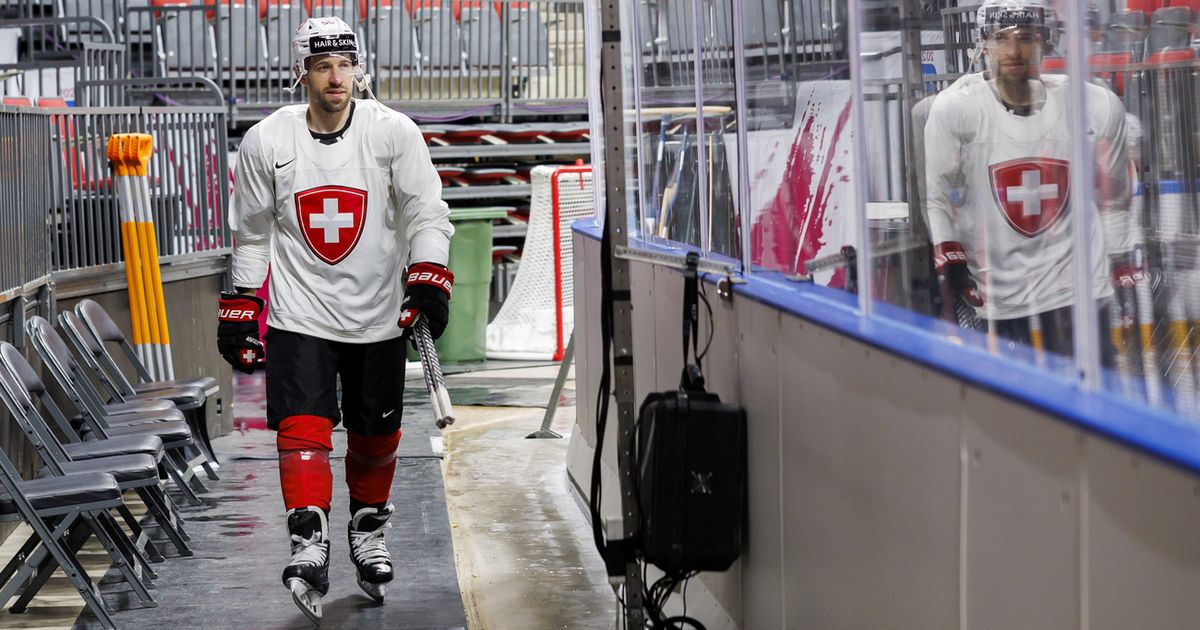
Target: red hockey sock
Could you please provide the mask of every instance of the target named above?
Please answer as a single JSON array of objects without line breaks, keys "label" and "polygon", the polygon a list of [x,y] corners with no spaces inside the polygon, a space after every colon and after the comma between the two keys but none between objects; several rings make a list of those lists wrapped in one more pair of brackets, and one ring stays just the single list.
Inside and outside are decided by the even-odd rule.
[{"label": "red hockey sock", "polygon": [[332,475],[329,462],[329,454],[332,449],[331,436],[334,422],[325,417],[309,415],[299,415],[286,418],[281,422],[277,437],[277,444],[281,487],[286,510],[315,506],[329,512],[332,490]]},{"label": "red hockey sock", "polygon": [[362,504],[372,505],[386,503],[389,497],[396,463],[396,452],[402,433],[398,429],[395,433],[368,437],[348,431],[348,446],[346,459],[346,479],[351,499]]}]

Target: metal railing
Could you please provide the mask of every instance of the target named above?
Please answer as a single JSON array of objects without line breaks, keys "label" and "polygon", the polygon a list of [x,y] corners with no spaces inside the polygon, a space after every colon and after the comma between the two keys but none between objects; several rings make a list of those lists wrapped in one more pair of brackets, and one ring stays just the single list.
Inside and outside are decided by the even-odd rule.
[{"label": "metal railing", "polygon": [[149,44],[130,47],[129,67],[134,76],[211,76],[222,86],[238,117],[257,118],[280,106],[303,101],[303,92],[285,92],[293,82],[290,43],[296,27],[309,16],[338,15],[359,33],[367,59],[363,60],[377,98],[399,109],[450,118],[488,114],[508,118],[519,111],[585,111],[583,36],[583,0],[524,0],[516,3],[473,0],[425,0],[418,2],[393,2],[389,0],[294,0],[290,2],[222,3],[148,7],[128,5],[124,7],[124,38],[131,42],[141,35]]},{"label": "metal railing", "polygon": [[46,282],[51,271],[51,262],[46,209],[51,206],[49,170],[38,166],[50,160],[51,135],[46,117],[20,108],[0,107],[0,178],[0,232],[4,245],[0,250],[0,301],[8,301],[34,285]]},{"label": "metal railing", "polygon": [[28,111],[28,115],[40,120],[46,131],[45,150],[34,168],[47,176],[47,199],[29,210],[49,219],[51,266],[54,272],[99,268],[121,263],[119,203],[106,153],[108,138],[115,133],[150,133],[154,138],[154,150],[149,167],[151,201],[160,253],[164,257],[203,253],[223,254],[232,243],[223,214],[228,202],[229,180],[227,161],[227,112],[223,106],[180,107],[44,108]]},{"label": "metal railing", "polygon": [[[727,84],[732,90],[734,47],[732,4],[719,0],[702,0],[694,4],[692,0],[636,0],[639,42],[643,63],[643,85],[648,88],[693,85],[695,80],[693,63],[698,55],[706,85]],[[797,66],[845,61],[845,5],[827,0],[769,0],[765,2],[747,2],[743,4],[743,52],[749,81],[757,81],[798,75]],[[695,5],[701,8],[699,42],[697,46]]]},{"label": "metal railing", "polygon": [[[25,96],[35,103],[39,98],[60,97],[67,101],[96,106],[106,106],[119,104],[117,91],[105,90],[77,94],[77,82],[110,79],[125,76],[125,46],[117,42],[114,33],[105,21],[89,16],[59,18],[33,18],[0,20],[0,29],[10,29],[19,34],[23,59],[13,59],[0,64],[0,94],[7,96]],[[4,42],[11,50],[0,50],[0,55],[16,53],[17,49],[15,40]]]}]

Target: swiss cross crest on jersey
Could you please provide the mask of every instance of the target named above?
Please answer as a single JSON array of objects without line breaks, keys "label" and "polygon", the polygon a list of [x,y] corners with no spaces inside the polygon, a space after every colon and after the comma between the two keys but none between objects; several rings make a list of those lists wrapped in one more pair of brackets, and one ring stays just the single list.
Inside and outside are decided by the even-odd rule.
[{"label": "swiss cross crest on jersey", "polygon": [[1069,163],[1063,160],[1048,158],[1021,158],[989,166],[994,198],[1008,223],[1014,230],[1027,237],[1034,237],[1046,231],[1056,223],[1066,211],[1069,197]]},{"label": "swiss cross crest on jersey", "polygon": [[330,185],[309,189],[295,194],[295,204],[297,217],[305,242],[316,256],[330,265],[336,265],[351,253],[361,238],[367,204],[367,191],[347,187]]}]

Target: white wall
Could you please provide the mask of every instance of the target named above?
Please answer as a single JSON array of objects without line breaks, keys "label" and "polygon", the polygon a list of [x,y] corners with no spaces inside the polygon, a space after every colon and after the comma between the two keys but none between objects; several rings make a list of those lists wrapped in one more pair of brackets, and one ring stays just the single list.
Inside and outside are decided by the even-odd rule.
[{"label": "white wall", "polygon": [[[811,322],[739,296],[723,304],[709,286],[717,331],[704,368],[711,390],[746,407],[749,419],[749,520],[743,557],[727,574],[706,574],[688,590],[688,612],[713,628],[915,629],[1193,629],[1200,625],[1200,479],[993,393],[873,348]],[[680,310],[683,281],[677,271],[632,263],[637,401],[652,391],[676,388],[681,364]],[[574,483],[587,492],[595,434],[593,417],[599,372],[599,243],[576,233],[574,250],[576,279],[578,419],[566,465]],[[613,419],[606,437],[605,514],[617,514]]]}]

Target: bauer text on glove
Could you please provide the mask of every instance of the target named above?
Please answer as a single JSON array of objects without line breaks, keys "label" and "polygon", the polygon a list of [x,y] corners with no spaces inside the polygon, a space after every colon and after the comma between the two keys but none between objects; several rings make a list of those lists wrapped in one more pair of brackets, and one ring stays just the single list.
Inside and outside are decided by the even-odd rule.
[{"label": "bauer text on glove", "polygon": [[259,336],[259,318],[266,305],[259,297],[222,291],[219,304],[219,319],[217,337],[218,349],[224,359],[234,368],[247,373],[253,372],[254,367],[264,354],[264,348]]},{"label": "bauer text on glove", "polygon": [[440,264],[426,262],[422,262],[411,265],[406,274],[406,288],[398,325],[406,330],[415,324],[420,315],[424,315],[428,323],[432,337],[436,339],[441,336],[448,322],[448,303],[452,293],[453,273]]}]

